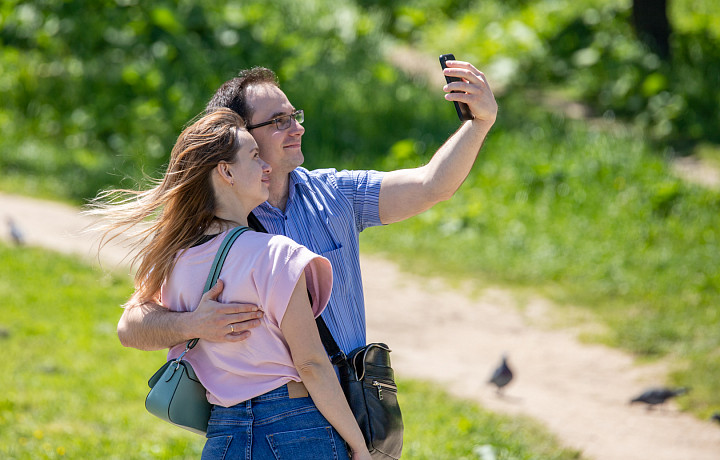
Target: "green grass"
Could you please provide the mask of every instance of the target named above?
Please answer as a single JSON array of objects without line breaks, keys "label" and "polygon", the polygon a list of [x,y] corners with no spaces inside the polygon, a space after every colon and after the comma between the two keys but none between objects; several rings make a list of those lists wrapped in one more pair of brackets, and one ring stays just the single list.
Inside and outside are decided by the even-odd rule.
[{"label": "green grass", "polygon": [[144,397],[147,392],[146,380],[164,360],[164,352],[147,353],[123,348],[118,341],[115,329],[121,304],[132,290],[129,280],[105,276],[75,260],[36,249],[19,249],[0,246],[0,296],[3,300],[1,317],[3,358],[0,363],[4,386],[0,402],[0,457],[6,459],[73,458],[141,459],[148,458],[199,458],[202,446],[201,438],[155,420],[144,410]]},{"label": "green grass", "polygon": [[[7,459],[195,459],[200,457],[204,439],[152,417],[144,408],[147,379],[164,360],[165,352],[145,352],[122,348],[114,331],[121,304],[131,293],[131,280],[102,274],[75,259],[34,248],[15,248],[0,244],[0,296],[3,300],[0,318],[0,345],[3,351],[0,369],[4,384],[0,402],[0,458]],[[400,392],[406,427],[405,459],[447,459],[478,458],[473,452],[478,446],[491,445],[499,459],[577,459],[578,454],[564,449],[536,423],[528,420],[494,415],[466,401],[457,400],[427,384],[403,381]]]}]

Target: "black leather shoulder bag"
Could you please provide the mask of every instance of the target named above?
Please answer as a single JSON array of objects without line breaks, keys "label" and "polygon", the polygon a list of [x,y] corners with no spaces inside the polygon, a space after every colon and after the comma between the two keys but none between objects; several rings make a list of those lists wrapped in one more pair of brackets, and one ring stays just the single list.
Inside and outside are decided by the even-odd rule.
[{"label": "black leather shoulder bag", "polygon": [[400,458],[403,444],[403,421],[397,398],[397,387],[395,383],[389,355],[391,351],[385,343],[372,343],[356,349],[347,355],[339,348],[323,319],[319,316],[316,320],[323,344],[333,364],[339,368],[340,382],[351,409],[365,438],[368,449],[373,459],[396,460]]}]

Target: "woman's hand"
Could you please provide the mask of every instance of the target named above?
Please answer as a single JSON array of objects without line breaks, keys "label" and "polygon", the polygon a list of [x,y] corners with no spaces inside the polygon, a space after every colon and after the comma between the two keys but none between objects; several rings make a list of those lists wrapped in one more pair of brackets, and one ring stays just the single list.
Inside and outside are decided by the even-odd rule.
[{"label": "woman's hand", "polygon": [[369,452],[367,449],[363,449],[363,451],[357,452],[359,451],[355,451],[352,453],[351,460],[372,460]]}]

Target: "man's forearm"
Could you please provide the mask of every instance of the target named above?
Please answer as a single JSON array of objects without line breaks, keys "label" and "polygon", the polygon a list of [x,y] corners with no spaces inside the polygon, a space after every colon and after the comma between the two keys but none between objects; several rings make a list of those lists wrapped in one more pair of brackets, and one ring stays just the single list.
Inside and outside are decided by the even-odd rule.
[{"label": "man's forearm", "polygon": [[492,124],[474,120],[462,125],[455,134],[448,139],[434,155],[428,164],[418,168],[387,172],[381,186],[379,210],[382,223],[388,224],[404,220],[425,211],[440,202],[450,199],[466,179],[477,157],[479,151]]},{"label": "man's forearm", "polygon": [[146,303],[127,306],[118,324],[117,330],[119,339],[123,346],[149,351],[169,348],[193,337],[186,337],[187,332],[185,330],[186,322],[184,317],[187,313],[170,311],[162,306],[154,303]]},{"label": "man's forearm", "polygon": [[247,339],[251,334],[250,330],[260,325],[263,313],[256,305],[232,302],[224,303],[216,301],[222,292],[224,284],[220,279],[211,289],[204,293],[198,306],[192,312],[180,312],[172,311],[152,301],[140,301],[135,295],[129,300],[118,324],[118,337],[124,346],[150,351],[168,348],[195,338],[216,342],[240,342]]},{"label": "man's forearm", "polygon": [[435,154],[428,164],[424,166],[425,172],[425,182],[428,193],[437,202],[450,199],[467,178],[477,158],[478,154],[491,127],[492,123],[473,120],[462,125],[455,134],[448,139]]}]

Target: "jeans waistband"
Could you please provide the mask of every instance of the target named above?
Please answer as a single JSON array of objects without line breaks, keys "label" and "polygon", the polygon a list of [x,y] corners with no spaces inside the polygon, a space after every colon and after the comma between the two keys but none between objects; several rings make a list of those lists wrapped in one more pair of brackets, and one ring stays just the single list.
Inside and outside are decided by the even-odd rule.
[{"label": "jeans waistband", "polygon": [[303,383],[299,382],[291,381],[284,385],[261,395],[255,397],[250,400],[252,402],[268,401],[282,399],[292,399],[300,397],[307,397],[308,393]]}]

